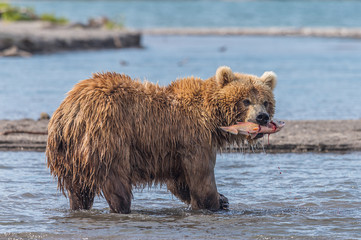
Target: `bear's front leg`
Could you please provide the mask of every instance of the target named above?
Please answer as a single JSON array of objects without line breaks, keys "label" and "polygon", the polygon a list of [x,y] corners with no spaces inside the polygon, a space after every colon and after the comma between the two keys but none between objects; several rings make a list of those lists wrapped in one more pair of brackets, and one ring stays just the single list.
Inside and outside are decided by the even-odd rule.
[{"label": "bear's front leg", "polygon": [[189,190],[191,201],[190,201],[192,209],[206,209],[210,210],[215,211],[223,209],[228,209],[228,199],[223,195],[218,193],[214,173],[215,159],[216,155],[214,151],[206,148],[200,148],[195,151],[193,155],[185,158],[183,164],[186,180]]},{"label": "bear's front leg", "polygon": [[211,184],[208,180],[204,182],[199,184],[198,187],[190,187],[190,192],[191,200],[190,202],[192,209],[196,210],[199,209],[207,209],[213,211],[223,210],[227,210],[229,206],[228,199],[223,195],[218,193],[215,185]]}]

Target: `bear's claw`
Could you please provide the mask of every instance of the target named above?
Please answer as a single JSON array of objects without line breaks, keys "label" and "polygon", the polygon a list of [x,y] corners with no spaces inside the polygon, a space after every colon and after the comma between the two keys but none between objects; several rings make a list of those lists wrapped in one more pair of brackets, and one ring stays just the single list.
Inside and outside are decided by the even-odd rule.
[{"label": "bear's claw", "polygon": [[220,209],[223,210],[227,210],[229,209],[229,205],[228,198],[227,198],[222,194],[219,193]]}]

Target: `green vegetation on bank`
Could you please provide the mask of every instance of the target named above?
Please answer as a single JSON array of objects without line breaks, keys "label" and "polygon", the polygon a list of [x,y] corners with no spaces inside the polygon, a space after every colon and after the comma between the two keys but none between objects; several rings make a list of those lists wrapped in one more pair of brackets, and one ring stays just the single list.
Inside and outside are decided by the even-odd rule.
[{"label": "green vegetation on bank", "polygon": [[46,13],[39,15],[36,14],[33,8],[27,7],[21,7],[13,6],[7,3],[1,2],[0,3],[0,20],[9,21],[30,21],[39,20],[46,21],[57,24],[64,24],[68,23],[68,19],[61,17],[57,17],[53,14]]},{"label": "green vegetation on bank", "polygon": [[[14,6],[4,2],[0,2],[0,20],[9,21],[13,22],[14,21],[32,21],[39,20],[49,22],[56,24],[65,24],[69,23],[69,20],[63,17],[57,17],[53,14],[45,13],[39,15],[35,13],[34,9],[30,7],[22,7]],[[115,20],[111,20],[106,17],[101,17],[99,18],[92,18],[88,20],[88,24],[83,26],[88,27],[104,27],[108,29],[120,29],[124,28],[124,18],[120,17]]]},{"label": "green vegetation on bank", "polygon": [[111,20],[107,19],[105,23],[105,27],[108,29],[119,29],[124,28],[124,21],[122,18],[118,20]]}]

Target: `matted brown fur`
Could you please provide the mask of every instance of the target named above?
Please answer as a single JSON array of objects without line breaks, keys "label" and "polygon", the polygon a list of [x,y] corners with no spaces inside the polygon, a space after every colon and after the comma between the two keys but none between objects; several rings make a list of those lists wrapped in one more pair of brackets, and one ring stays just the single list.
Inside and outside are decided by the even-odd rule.
[{"label": "matted brown fur", "polygon": [[[94,74],[91,79],[84,80],[76,84],[53,115],[48,126],[48,140],[46,153],[49,169],[58,180],[58,186],[63,192],[67,189],[72,209],[90,209],[95,195],[103,194],[113,212],[129,213],[132,194],[132,186],[142,186],[156,184],[166,184],[169,190],[184,202],[191,204],[194,209],[203,208],[214,210],[226,207],[227,199],[222,195],[218,194],[214,176],[214,170],[217,149],[225,144],[243,141],[243,136],[233,136],[220,130],[218,126],[226,126],[239,121],[254,121],[259,111],[265,111],[272,117],[274,113],[275,102],[272,91],[275,86],[276,78],[272,72],[266,72],[261,78],[251,75],[233,73],[229,67],[220,67],[214,76],[207,80],[191,77],[174,81],[169,86],[163,87],[147,82],[142,83],[125,75],[113,73]],[[251,102],[250,106],[243,105],[246,98]]]}]

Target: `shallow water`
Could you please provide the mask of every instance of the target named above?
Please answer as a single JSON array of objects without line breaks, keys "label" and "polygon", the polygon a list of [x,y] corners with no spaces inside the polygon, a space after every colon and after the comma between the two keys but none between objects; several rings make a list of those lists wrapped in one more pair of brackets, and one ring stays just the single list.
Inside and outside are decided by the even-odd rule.
[{"label": "shallow water", "polygon": [[155,187],[150,189],[136,190],[132,205],[132,213],[128,215],[111,214],[104,198],[96,198],[93,209],[89,211],[70,211],[67,199],[56,190],[56,183],[46,170],[44,153],[26,152],[0,152],[0,238],[65,239],[71,238],[78,239],[177,239],[181,238],[198,239],[314,239],[353,239],[361,237],[361,216],[360,185],[361,153],[339,154],[235,154],[225,153],[217,157],[216,175],[218,191],[228,197],[231,210],[213,213],[205,211],[192,211],[163,188]]},{"label": "shallow water", "polygon": [[340,39],[274,37],[246,37],[242,36],[226,37],[215,37],[144,36],[143,41],[144,49],[132,49],[74,52],[67,52],[48,55],[37,55],[30,58],[0,58],[0,119],[38,118],[41,112],[52,114],[64,98],[65,94],[79,81],[90,77],[93,72],[113,71],[127,74],[135,78],[146,79],[152,82],[157,82],[161,85],[166,85],[177,78],[194,75],[205,79],[215,74],[217,67],[223,65],[228,65],[235,71],[259,75],[265,71],[272,70],[278,75],[278,84],[275,90],[276,103],[276,116],[281,119],[361,119],[361,98],[360,94],[361,88],[360,80],[361,76],[361,44],[360,40]]}]

